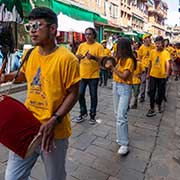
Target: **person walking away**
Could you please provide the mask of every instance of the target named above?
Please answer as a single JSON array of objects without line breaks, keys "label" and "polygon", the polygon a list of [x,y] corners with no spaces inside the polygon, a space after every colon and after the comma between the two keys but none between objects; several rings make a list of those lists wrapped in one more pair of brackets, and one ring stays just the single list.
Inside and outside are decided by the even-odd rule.
[{"label": "person walking away", "polygon": [[160,114],[162,111],[161,107],[162,101],[165,95],[165,91],[166,79],[168,75],[169,71],[169,65],[170,55],[168,51],[164,50],[164,40],[162,36],[158,36],[155,40],[156,49],[152,50],[150,56],[150,62],[149,69],[148,73],[147,78],[149,78],[149,86],[150,104],[150,108],[147,114],[147,117],[151,117],[156,115],[155,110],[155,102],[158,106],[158,110]]},{"label": "person walking away", "polygon": [[[103,86],[101,85],[107,86],[108,76],[108,71],[102,66],[100,66],[100,79],[99,86]],[[106,40],[102,40],[101,43],[104,48],[104,56],[111,56],[111,51],[106,47],[107,43],[107,41]]]},{"label": "person walking away", "polygon": [[117,64],[115,67],[111,65],[108,65],[110,66],[106,68],[110,68],[113,73],[113,93],[114,107],[114,111],[116,118],[116,133],[117,137],[116,141],[120,147],[118,151],[119,155],[124,155],[128,153],[129,149],[128,146],[129,142],[128,133],[128,119],[127,115],[129,102],[131,96],[132,88],[132,80],[133,72],[136,68],[136,60],[134,56],[133,55],[130,42],[127,38],[122,38],[118,41],[117,46]]},{"label": "person walking away", "polygon": [[144,102],[145,101],[146,87],[147,82],[146,81],[147,74],[148,70],[149,62],[149,58],[151,50],[155,48],[154,47],[151,43],[151,35],[149,34],[144,34],[142,40],[143,40],[143,44],[141,46],[138,51],[138,58],[139,58],[141,62],[144,67],[144,71],[141,76],[141,80],[140,93],[140,102]]},{"label": "person walking away", "polygon": [[[68,138],[71,134],[70,117],[69,112],[77,100],[78,94],[80,77],[79,74],[79,66],[78,59],[69,51],[65,48],[56,46],[56,37],[58,22],[56,14],[51,9],[43,7],[37,7],[32,10],[29,15],[29,23],[25,25],[26,29],[29,33],[33,44],[35,46],[28,59],[24,64],[21,70],[16,82],[27,81],[27,97],[25,103],[25,105],[42,124],[37,135],[42,137],[41,145],[34,151],[32,155],[27,158],[23,159],[14,153],[10,151],[5,176],[5,180],[26,180],[30,178],[31,169],[32,169],[39,156],[41,156],[45,167],[46,176],[47,180],[66,180],[65,162],[68,145]],[[15,72],[1,76],[1,82],[6,82],[12,80],[15,76]]]},{"label": "person walking away", "polygon": [[96,122],[96,118],[95,120],[96,114],[96,110],[98,102],[98,97],[97,95],[99,78],[100,70],[99,64],[100,64],[101,59],[104,55],[104,50],[102,45],[97,42],[96,41],[96,37],[97,35],[95,29],[91,28],[86,28],[85,33],[86,42],[82,43],[79,47],[76,53],[77,58],[78,57],[80,65],[80,76],[81,78],[79,95],[80,113],[79,117],[75,119],[72,120],[77,123],[83,122],[87,118],[88,114],[85,97],[85,94],[87,85],[89,86],[90,96],[90,103],[91,101],[90,108],[90,113],[89,124],[94,125]]}]

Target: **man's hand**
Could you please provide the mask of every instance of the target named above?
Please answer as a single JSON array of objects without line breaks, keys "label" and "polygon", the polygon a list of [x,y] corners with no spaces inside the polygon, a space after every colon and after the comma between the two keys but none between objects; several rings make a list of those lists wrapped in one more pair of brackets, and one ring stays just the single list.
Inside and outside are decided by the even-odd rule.
[{"label": "man's hand", "polygon": [[149,79],[150,76],[148,72],[146,78],[147,79]]},{"label": "man's hand", "polygon": [[5,81],[5,75],[0,73],[0,84],[4,83]]},{"label": "man's hand", "polygon": [[83,54],[79,54],[75,56],[79,59],[79,61],[85,57],[86,56],[81,55]]},{"label": "man's hand", "polygon": [[87,51],[86,56],[89,60],[90,59],[96,60],[96,57],[91,54],[88,52]]},{"label": "man's hand", "polygon": [[52,117],[46,124],[41,125],[40,129],[38,133],[38,135],[41,135],[42,137],[41,148],[42,150],[47,152],[51,152],[54,147],[55,149],[54,144],[54,129],[56,125],[55,118],[56,117]]}]

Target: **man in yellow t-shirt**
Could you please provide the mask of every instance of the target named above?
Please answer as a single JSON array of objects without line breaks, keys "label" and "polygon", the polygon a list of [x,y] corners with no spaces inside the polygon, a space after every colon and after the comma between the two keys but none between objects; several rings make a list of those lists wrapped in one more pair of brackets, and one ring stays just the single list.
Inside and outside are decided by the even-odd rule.
[{"label": "man in yellow t-shirt", "polygon": [[150,62],[148,74],[149,80],[149,88],[150,104],[150,108],[147,114],[147,117],[151,117],[155,115],[156,115],[154,108],[155,106],[155,101],[158,106],[159,113],[163,112],[162,111],[161,108],[161,104],[163,99],[165,95],[166,78],[168,77],[169,67],[170,53],[165,50],[164,49],[164,40],[162,36],[158,36],[155,40],[156,49],[152,50],[150,56]]},{"label": "man in yellow t-shirt", "polygon": [[140,93],[140,102],[144,102],[145,98],[146,90],[146,79],[149,63],[149,58],[151,50],[155,48],[154,47],[151,43],[151,35],[149,34],[144,34],[142,40],[143,38],[143,43],[139,49],[138,52],[138,58],[141,62],[144,69],[144,71],[141,76],[141,80]]},{"label": "man in yellow t-shirt", "polygon": [[[28,60],[24,63],[16,82],[27,81],[27,97],[25,103],[25,105],[33,114],[42,124],[39,130],[38,136],[42,138],[41,146],[36,149],[28,158],[23,159],[10,150],[10,152],[5,175],[5,180],[12,180],[28,179],[32,168],[38,158],[41,154],[45,167],[46,175],[48,179],[66,180],[65,162],[68,145],[68,138],[71,134],[70,117],[69,112],[77,100],[78,95],[80,78],[79,73],[79,66],[78,59],[69,51],[65,48],[56,46],[56,35],[58,24],[57,16],[51,9],[43,7],[39,7],[34,9],[30,12],[29,19],[29,23],[25,26],[31,37],[32,42],[35,47],[31,53]],[[11,80],[15,77],[15,73],[6,74],[1,78],[1,82],[5,82]]]},{"label": "man in yellow t-shirt", "polygon": [[[102,65],[100,68],[100,80],[99,85],[101,86],[104,85],[102,86],[107,86],[108,76],[108,72]],[[109,48],[108,50],[107,46],[106,48],[107,42],[106,40],[102,40],[101,43],[104,48],[104,56],[111,56],[111,52]]]},{"label": "man in yellow t-shirt", "polygon": [[79,123],[84,121],[87,117],[87,110],[85,98],[85,94],[87,85],[89,86],[91,102],[89,124],[94,125],[96,122],[95,115],[96,117],[96,111],[98,100],[97,94],[100,70],[99,64],[100,64],[101,59],[104,55],[104,50],[102,45],[97,42],[96,41],[96,37],[97,35],[95,29],[91,28],[86,28],[85,33],[86,42],[80,44],[76,53],[77,58],[79,59],[80,65],[80,75],[81,79],[80,86],[79,98],[80,108],[80,114],[78,118],[73,120],[75,122]]}]

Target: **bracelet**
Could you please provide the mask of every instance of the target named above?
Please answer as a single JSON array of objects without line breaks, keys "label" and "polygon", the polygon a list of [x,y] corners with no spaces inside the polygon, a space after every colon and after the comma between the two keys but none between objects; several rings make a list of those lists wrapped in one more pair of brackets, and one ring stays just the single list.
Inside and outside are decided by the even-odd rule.
[{"label": "bracelet", "polygon": [[63,118],[59,115],[55,113],[55,114],[52,115],[56,118],[55,119],[56,123],[58,124],[62,122]]}]

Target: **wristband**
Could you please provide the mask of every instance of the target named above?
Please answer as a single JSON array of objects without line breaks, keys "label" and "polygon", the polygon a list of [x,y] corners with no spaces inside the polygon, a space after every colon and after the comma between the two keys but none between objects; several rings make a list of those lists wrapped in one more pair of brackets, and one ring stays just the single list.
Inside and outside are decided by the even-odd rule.
[{"label": "wristband", "polygon": [[56,123],[58,124],[62,122],[62,117],[61,116],[57,114],[53,114],[53,115],[55,118]]}]

